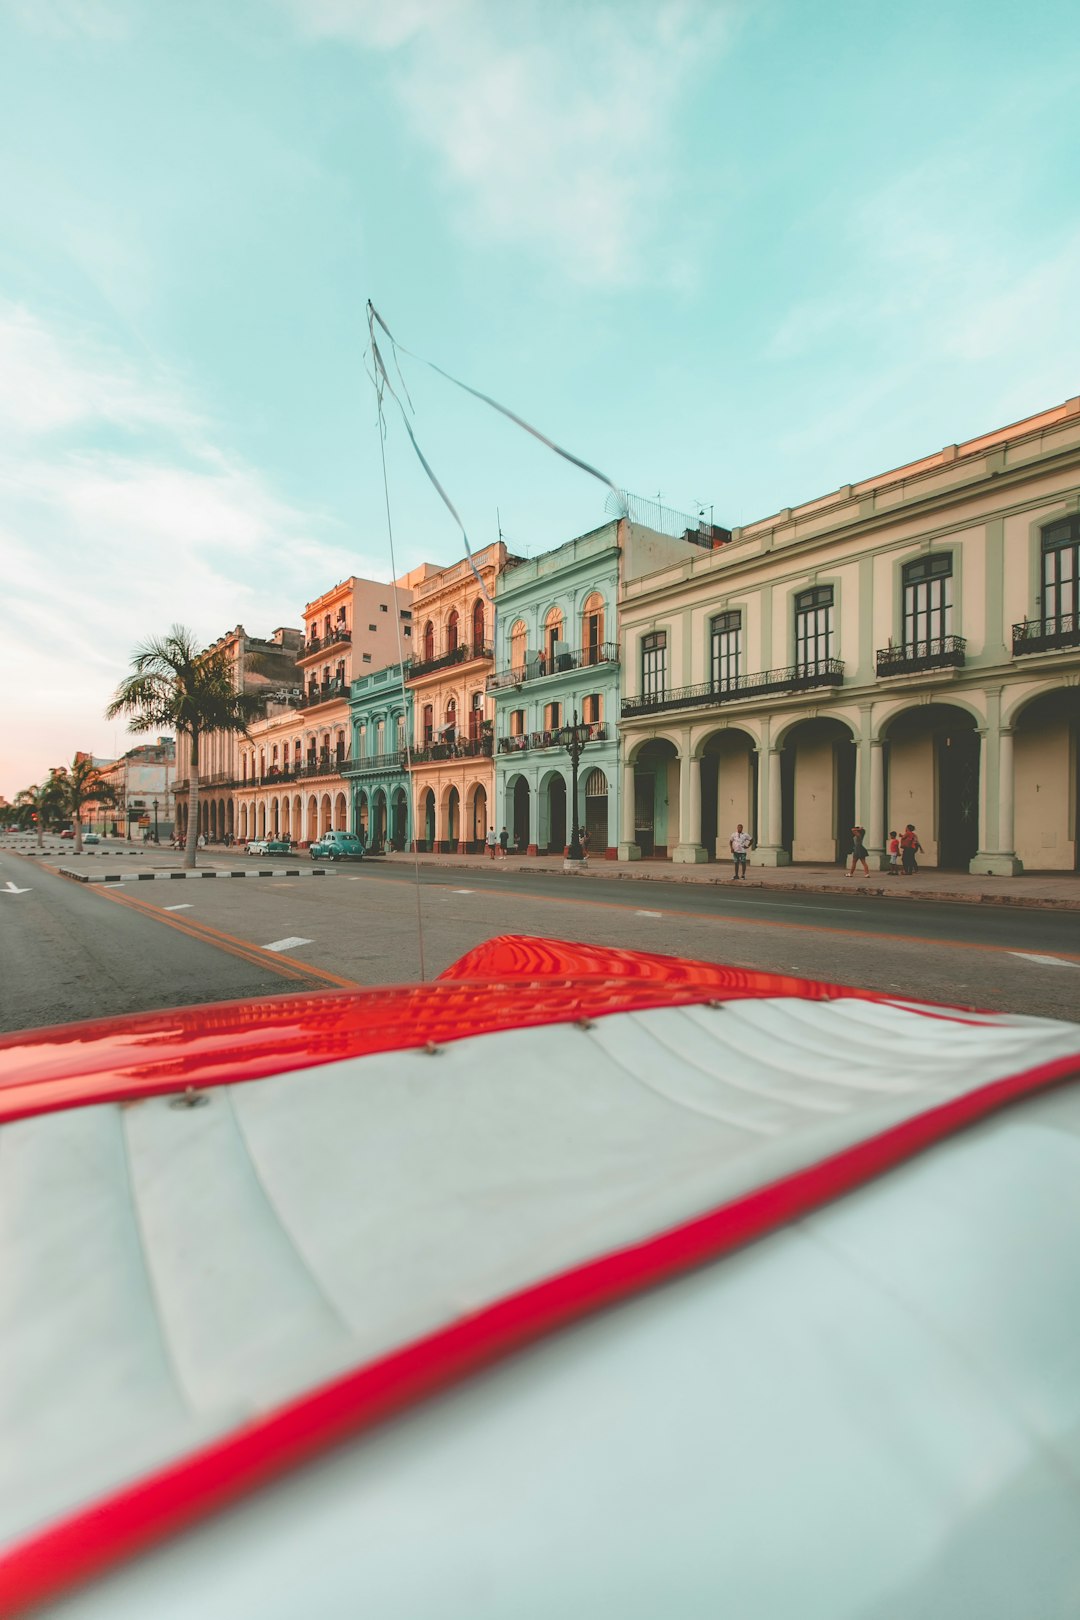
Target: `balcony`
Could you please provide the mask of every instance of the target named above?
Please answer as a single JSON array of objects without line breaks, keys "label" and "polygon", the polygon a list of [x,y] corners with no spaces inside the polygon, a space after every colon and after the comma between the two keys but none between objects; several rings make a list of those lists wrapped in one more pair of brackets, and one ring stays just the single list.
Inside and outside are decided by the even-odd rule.
[{"label": "balcony", "polygon": [[490,757],[493,751],[492,737],[488,734],[477,738],[462,738],[452,742],[443,742],[431,743],[413,750],[412,755],[413,763],[423,763],[473,757]]},{"label": "balcony", "polygon": [[622,718],[690,708],[707,708],[730,702],[743,701],[771,694],[792,694],[818,688],[842,686],[844,676],[844,662],[830,657],[813,665],[765,671],[734,678],[719,688],[710,683],[665,691],[659,694],[623,698]]},{"label": "balcony", "polygon": [[966,639],[959,636],[946,636],[898,646],[891,646],[877,650],[876,659],[877,674],[880,679],[944,668],[960,668],[964,666]]},{"label": "balcony", "polygon": [[412,660],[408,662],[405,674],[407,682],[447,668],[477,659],[492,659],[494,650],[490,644],[482,643],[462,643],[457,648],[431,659]]},{"label": "balcony", "polygon": [[324,703],[347,697],[349,693],[349,682],[335,679],[327,683],[309,686],[304,692],[299,703],[299,707],[309,709]]},{"label": "balcony", "polygon": [[292,779],[310,778],[324,776],[339,776],[345,774],[345,769],[349,762],[347,757],[334,755],[317,759],[308,758],[302,765],[292,767]]},{"label": "balcony", "polygon": [[342,773],[347,776],[365,776],[371,774],[402,771],[406,769],[406,755],[403,749],[389,752],[383,752],[351,758],[343,762]]},{"label": "balcony", "polygon": [[301,664],[311,657],[323,654],[330,649],[343,644],[351,644],[351,631],[343,625],[333,627],[329,633],[322,636],[312,635],[307,638],[297,656],[297,662]]},{"label": "balcony", "polygon": [[1053,619],[1026,620],[1012,626],[1012,651],[1014,657],[1080,647],[1080,614],[1061,614]]},{"label": "balcony", "polygon": [[[498,739],[498,751],[501,755],[555,747],[565,747],[560,738],[561,727],[514,736],[503,736]],[[607,723],[597,722],[587,725],[587,741],[606,741],[608,737]]]},{"label": "balcony", "polygon": [[544,654],[529,664],[513,669],[502,671],[489,677],[485,687],[489,693],[519,686],[528,682],[568,671],[619,662],[619,649],[616,643],[605,643],[573,652],[562,652],[553,659]]}]

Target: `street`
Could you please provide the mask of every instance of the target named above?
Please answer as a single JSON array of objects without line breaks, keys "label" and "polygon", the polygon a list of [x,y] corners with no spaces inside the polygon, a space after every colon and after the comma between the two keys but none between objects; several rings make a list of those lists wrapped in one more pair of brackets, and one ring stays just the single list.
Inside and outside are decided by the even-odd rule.
[{"label": "street", "polygon": [[[0,850],[0,1025],[5,1031],[158,1007],[432,978],[468,949],[497,934],[518,933],[613,945],[824,979],[931,1000],[1072,1019],[1080,1006],[1080,919],[1076,911],[942,904],[820,893],[799,893],[537,872],[422,867],[418,881],[407,859],[336,867],[314,880],[304,859],[302,876],[253,876],[246,881],[166,880],[81,884],[48,869],[66,858],[54,848],[41,861]],[[232,854],[207,859],[208,868],[265,870],[269,863]],[[170,860],[161,853],[144,858],[147,871]],[[131,856],[114,863],[128,872],[139,863]]]}]

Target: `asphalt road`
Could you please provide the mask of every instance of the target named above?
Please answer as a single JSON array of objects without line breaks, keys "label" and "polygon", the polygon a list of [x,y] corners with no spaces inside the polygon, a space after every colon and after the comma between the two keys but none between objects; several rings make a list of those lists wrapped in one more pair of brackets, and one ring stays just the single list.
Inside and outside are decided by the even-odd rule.
[{"label": "asphalt road", "polygon": [[[432,977],[468,949],[497,934],[518,933],[623,946],[814,977],[963,1005],[1080,1019],[1080,916],[1074,911],[933,904],[846,894],[798,893],[531,872],[421,868],[419,889],[407,860],[335,868],[325,879],[272,877],[234,881],[164,881],[90,886],[58,878],[37,862],[0,853],[0,1025],[7,1030],[111,1012],[286,992],[291,989],[397,982],[422,976]],[[20,896],[4,892],[10,880],[30,891]]]}]

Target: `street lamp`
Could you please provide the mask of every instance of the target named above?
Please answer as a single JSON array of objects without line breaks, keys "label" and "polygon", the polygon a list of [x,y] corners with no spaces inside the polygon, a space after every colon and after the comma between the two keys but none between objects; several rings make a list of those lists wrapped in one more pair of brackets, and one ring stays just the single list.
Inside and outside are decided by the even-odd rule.
[{"label": "street lamp", "polygon": [[158,816],[159,802],[157,798],[153,798],[152,805],[154,816],[154,841],[156,845],[159,842],[158,833]]},{"label": "street lamp", "polygon": [[578,723],[578,715],[575,708],[571,724],[560,728],[558,735],[561,745],[567,749],[571,759],[572,773],[571,835],[568,846],[567,860],[581,863],[584,859],[579,836],[578,783],[578,766],[582,751],[589,738],[589,725]]}]

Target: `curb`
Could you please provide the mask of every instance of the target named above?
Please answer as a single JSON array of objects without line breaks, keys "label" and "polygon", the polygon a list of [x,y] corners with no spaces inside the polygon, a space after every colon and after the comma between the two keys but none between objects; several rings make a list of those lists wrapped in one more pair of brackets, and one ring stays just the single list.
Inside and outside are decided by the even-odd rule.
[{"label": "curb", "polygon": [[318,867],[291,869],[268,869],[229,871],[203,869],[191,871],[166,871],[127,873],[107,873],[95,874],[58,867],[58,874],[83,883],[116,883],[128,881],[164,881],[194,879],[234,879],[300,877],[323,877],[329,874],[325,869]]}]

